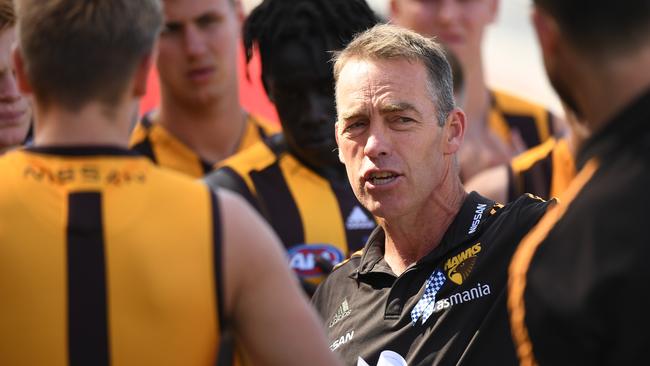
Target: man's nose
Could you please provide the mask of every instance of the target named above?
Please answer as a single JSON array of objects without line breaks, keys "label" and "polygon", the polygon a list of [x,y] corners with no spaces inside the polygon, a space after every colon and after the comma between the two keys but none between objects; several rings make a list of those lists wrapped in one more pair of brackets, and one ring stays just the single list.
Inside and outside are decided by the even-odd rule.
[{"label": "man's nose", "polygon": [[449,25],[455,23],[459,14],[459,4],[457,4],[457,0],[439,0],[438,9],[434,13],[438,20],[442,24]]},{"label": "man's nose", "polygon": [[185,28],[184,37],[185,50],[188,55],[192,57],[202,55],[207,48],[204,38],[200,31],[195,25],[189,25]]},{"label": "man's nose", "polygon": [[365,144],[364,149],[364,155],[365,155],[372,159],[381,157],[389,155],[390,151],[390,140],[385,127],[381,124],[371,122],[368,137]]}]

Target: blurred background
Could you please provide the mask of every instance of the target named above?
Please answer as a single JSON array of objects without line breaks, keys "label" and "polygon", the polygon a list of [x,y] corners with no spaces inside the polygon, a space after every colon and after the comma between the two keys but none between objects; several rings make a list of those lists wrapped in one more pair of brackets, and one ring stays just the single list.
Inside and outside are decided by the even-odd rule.
[{"label": "blurred background", "polygon": [[[545,75],[539,49],[530,20],[530,13],[532,4],[530,0],[501,0],[498,19],[488,30],[483,48],[487,80],[490,85],[539,102],[547,107],[560,116],[564,115],[558,100]],[[388,0],[367,0],[377,13],[386,18],[388,13]],[[261,0],[243,0],[244,7],[247,12],[258,4]]]},{"label": "blurred background", "polygon": [[[483,47],[486,77],[489,85],[512,93],[544,105],[559,116],[564,116],[559,100],[549,84],[544,71],[540,52],[530,20],[531,0],[500,0],[499,14],[495,23],[488,27],[485,42]],[[240,97],[242,105],[245,109],[274,122],[279,121],[274,107],[268,100],[261,85],[259,60],[256,56],[249,65],[245,66],[242,48],[240,56],[240,69],[247,72],[240,72]],[[159,101],[158,83],[154,70],[149,79],[149,89],[141,105],[141,112],[146,112],[156,107]],[[388,12],[388,0],[366,0],[378,14],[387,19]],[[245,11],[249,12],[262,0],[242,0]]]}]

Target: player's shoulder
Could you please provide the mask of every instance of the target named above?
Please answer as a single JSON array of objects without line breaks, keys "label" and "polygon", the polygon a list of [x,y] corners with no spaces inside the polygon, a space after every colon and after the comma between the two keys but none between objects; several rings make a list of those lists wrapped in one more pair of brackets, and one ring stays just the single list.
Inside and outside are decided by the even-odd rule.
[{"label": "player's shoulder", "polygon": [[349,274],[353,272],[359,266],[364,253],[364,249],[360,249],[360,250],[353,252],[350,257],[333,267],[332,273],[341,270],[340,273],[345,273]]},{"label": "player's shoulder", "polygon": [[208,189],[207,185],[191,176],[175,170],[158,166],[148,160],[143,163],[148,165],[147,169],[149,178],[148,180],[149,188],[158,187],[165,192],[168,192],[173,197],[181,197],[189,192],[193,192],[201,194]]},{"label": "player's shoulder", "polygon": [[274,153],[265,142],[260,141],[246,149],[224,160],[216,166],[217,169],[226,167],[231,169],[242,175],[247,175],[250,171],[257,170],[257,171],[262,170],[273,164],[278,159]]},{"label": "player's shoulder", "polygon": [[498,209],[498,216],[518,226],[531,226],[538,222],[548,209],[554,206],[557,202],[555,199],[545,200],[539,197],[529,193],[525,193],[513,201]]},{"label": "player's shoulder", "polygon": [[129,139],[129,147],[133,148],[135,146],[143,142],[150,135],[153,125],[150,113],[142,117],[135,125],[132,130]]}]

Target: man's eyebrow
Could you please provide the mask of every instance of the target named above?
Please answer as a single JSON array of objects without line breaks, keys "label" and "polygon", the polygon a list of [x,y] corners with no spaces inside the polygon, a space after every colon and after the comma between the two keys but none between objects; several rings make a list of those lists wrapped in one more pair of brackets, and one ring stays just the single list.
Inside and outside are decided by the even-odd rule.
[{"label": "man's eyebrow", "polygon": [[403,102],[399,102],[397,103],[389,103],[384,105],[380,107],[380,113],[387,113],[405,111],[412,111],[418,113],[417,109],[411,104],[409,103]]},{"label": "man's eyebrow", "polygon": [[[379,109],[380,114],[385,114],[404,111],[410,111],[420,115],[419,111],[412,104],[405,102],[399,102],[395,103],[389,103],[382,105]],[[358,109],[352,110],[345,112],[341,114],[341,119],[346,120],[355,119],[361,117],[365,117],[367,114],[364,108],[360,108]]]},{"label": "man's eyebrow", "polygon": [[341,114],[341,119],[343,120],[347,120],[354,119],[366,116],[366,114],[365,109],[361,108],[357,109],[356,109],[349,111],[347,111]]}]

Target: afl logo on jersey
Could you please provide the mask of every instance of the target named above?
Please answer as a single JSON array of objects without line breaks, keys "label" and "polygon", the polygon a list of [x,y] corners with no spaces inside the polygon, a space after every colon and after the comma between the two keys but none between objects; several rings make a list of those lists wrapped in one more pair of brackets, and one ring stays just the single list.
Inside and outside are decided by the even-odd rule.
[{"label": "afl logo on jersey", "polygon": [[302,277],[311,277],[324,275],[323,273],[317,265],[317,259],[321,258],[332,264],[332,266],[341,263],[344,258],[343,253],[337,248],[333,246],[325,244],[301,244],[288,249],[288,252],[290,267]]}]

